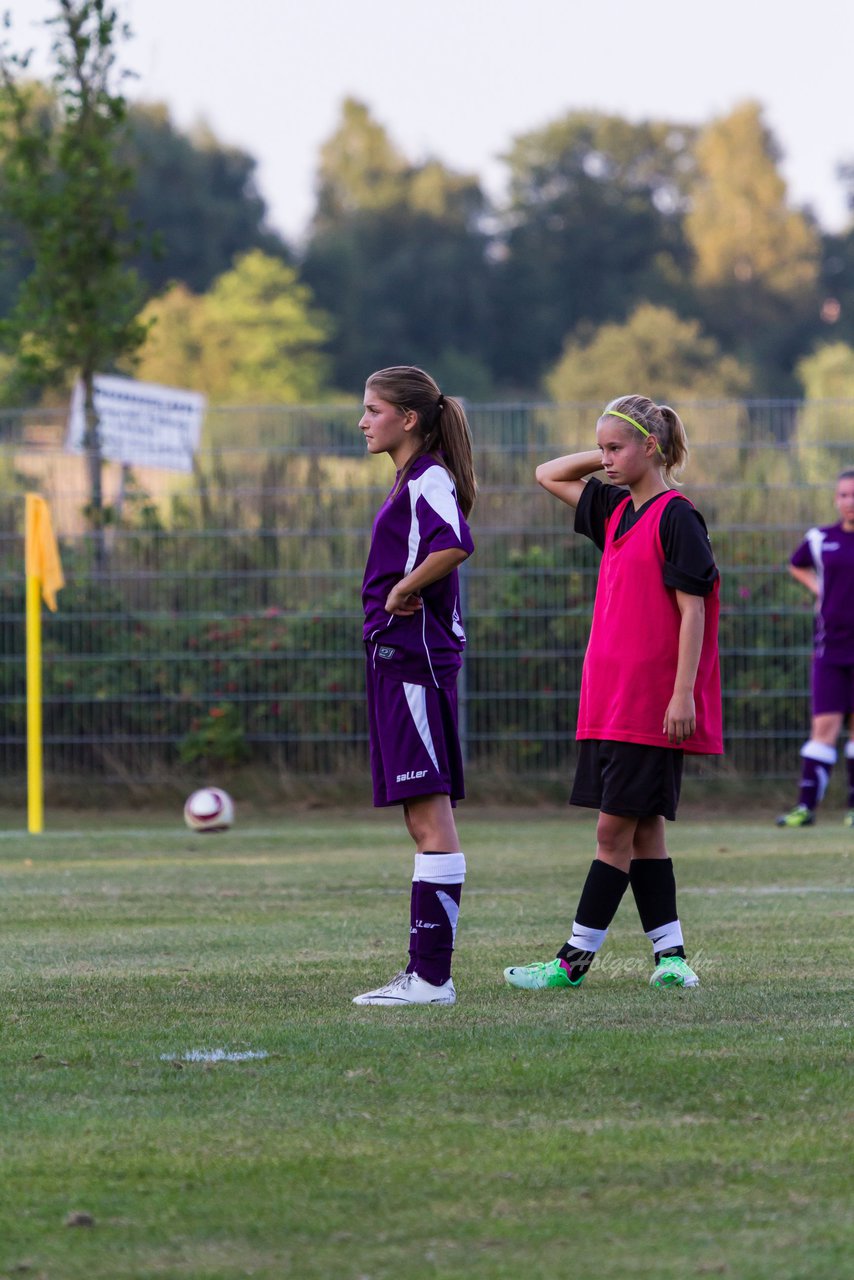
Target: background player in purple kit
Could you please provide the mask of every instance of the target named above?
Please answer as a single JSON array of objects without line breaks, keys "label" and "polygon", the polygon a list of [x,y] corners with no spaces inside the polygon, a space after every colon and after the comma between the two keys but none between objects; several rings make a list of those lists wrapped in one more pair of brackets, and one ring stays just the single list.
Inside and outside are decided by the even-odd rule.
[{"label": "background player in purple kit", "polygon": [[459,600],[458,568],[474,549],[467,521],[476,493],[469,426],[460,402],[443,394],[431,376],[415,366],[396,366],[373,373],[366,383],[364,413],[360,423],[369,453],[388,453],[398,471],[393,488],[375,518],[362,589],[371,762],[375,807],[402,804],[405,822],[416,849],[411,893],[409,964],[385,985],[354,998],[361,1005],[454,1004],[456,996],[450,965],[466,867],[455,824],[453,804],[464,795],[462,760],[458,735],[456,683],[465,642]]},{"label": "background player in purple kit", "polygon": [[816,606],[812,679],[812,718],[810,738],[801,749],[802,767],[798,800],[793,809],[777,818],[778,826],[799,827],[811,825],[815,820],[815,812],[824,795],[837,754],[837,741],[846,716],[851,719],[850,736],[845,751],[847,769],[848,809],[844,824],[854,828],[854,468],[839,473],[834,501],[841,520],[835,525],[811,528],[790,559],[789,572],[816,597]]}]

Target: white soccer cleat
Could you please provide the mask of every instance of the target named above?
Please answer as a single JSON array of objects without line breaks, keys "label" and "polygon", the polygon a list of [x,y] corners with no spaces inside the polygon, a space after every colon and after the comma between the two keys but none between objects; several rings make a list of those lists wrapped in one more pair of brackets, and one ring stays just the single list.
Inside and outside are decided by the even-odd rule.
[{"label": "white soccer cleat", "polygon": [[389,1006],[423,1004],[453,1005],[457,999],[454,984],[450,978],[443,984],[437,986],[427,982],[414,973],[399,972],[389,983],[377,989],[361,994],[353,999],[353,1003],[359,1005],[382,1005]]}]

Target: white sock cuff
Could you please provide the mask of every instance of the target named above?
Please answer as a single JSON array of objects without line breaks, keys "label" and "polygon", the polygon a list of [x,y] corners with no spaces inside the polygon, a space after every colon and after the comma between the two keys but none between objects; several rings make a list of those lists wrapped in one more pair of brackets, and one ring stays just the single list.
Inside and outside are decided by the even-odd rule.
[{"label": "white sock cuff", "polygon": [[680,923],[678,919],[672,922],[664,924],[645,933],[656,952],[671,949],[678,946],[683,946],[684,941]]},{"label": "white sock cuff", "polygon": [[845,757],[848,759],[854,759],[854,741],[849,740],[846,745],[845,750]]},{"label": "white sock cuff", "polygon": [[810,737],[809,741],[804,743],[800,752],[807,760],[816,760],[820,764],[836,764],[836,746],[827,746],[826,742],[818,742]]},{"label": "white sock cuff", "polygon": [[421,855],[416,853],[414,856],[414,862],[412,878],[413,883],[419,879],[419,859]]},{"label": "white sock cuff", "polygon": [[570,938],[568,940],[568,945],[581,950],[597,952],[604,942],[608,929],[596,929],[578,924],[574,921]]},{"label": "white sock cuff", "polygon": [[460,852],[450,853],[423,853],[415,855],[415,879],[438,884],[460,885],[465,881],[466,871],[466,861],[464,853]]},{"label": "white sock cuff", "polygon": [[836,748],[819,742],[814,740],[808,740],[802,748],[800,753],[802,757],[811,759],[820,763],[832,765],[837,761],[837,753]]}]

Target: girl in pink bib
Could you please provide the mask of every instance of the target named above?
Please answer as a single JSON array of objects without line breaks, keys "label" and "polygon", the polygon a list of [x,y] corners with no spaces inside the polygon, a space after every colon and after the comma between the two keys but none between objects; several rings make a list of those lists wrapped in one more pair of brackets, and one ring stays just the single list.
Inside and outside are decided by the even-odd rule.
[{"label": "girl in pink bib", "polygon": [[[679,799],[684,753],[721,754],[722,720],[717,638],[719,578],[703,517],[669,481],[687,459],[687,438],[676,411],[635,394],[612,400],[596,424],[597,448],[542,464],[535,475],[542,486],[576,511],[574,530],[592,539],[603,553],[582,676],[577,733],[579,755],[571,802],[598,810],[596,856],[587,875],[569,939],[552,961],[506,968],[504,977],[511,986],[527,989],[579,986],[601,946],[627,887],[631,885],[644,931],[652,944],[655,968],[649,983],[656,987],[696,987],[700,979],[687,963],[677,906],[675,878],[665,839],[665,820],[674,820]],[[611,483],[604,484],[592,474],[602,470]]]}]

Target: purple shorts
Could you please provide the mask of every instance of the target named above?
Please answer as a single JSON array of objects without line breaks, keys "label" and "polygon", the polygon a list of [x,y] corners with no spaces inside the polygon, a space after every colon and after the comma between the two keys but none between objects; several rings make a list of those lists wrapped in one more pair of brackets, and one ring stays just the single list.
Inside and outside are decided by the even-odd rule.
[{"label": "purple shorts", "polygon": [[383,807],[401,803],[415,797],[436,794],[448,794],[453,802],[464,797],[463,767],[458,730],[456,689],[439,689],[390,679],[377,672],[369,659],[366,669],[367,699],[374,806]]},{"label": "purple shorts", "polygon": [[814,716],[826,714],[838,714],[847,715],[854,711],[854,663],[843,664],[833,663],[817,656],[813,658],[812,675],[812,712]]}]

